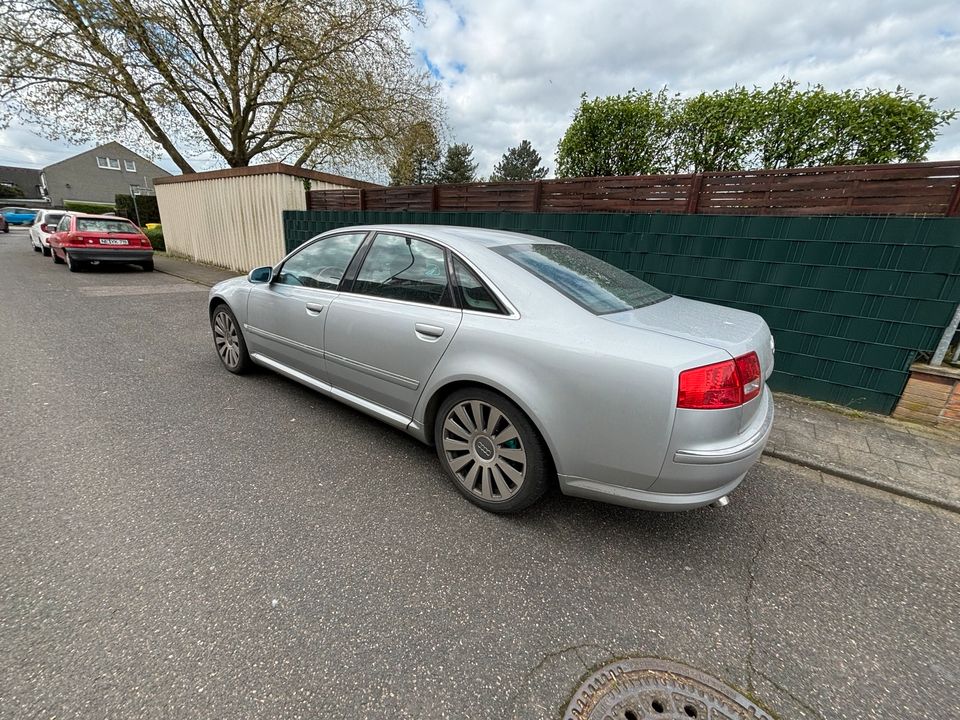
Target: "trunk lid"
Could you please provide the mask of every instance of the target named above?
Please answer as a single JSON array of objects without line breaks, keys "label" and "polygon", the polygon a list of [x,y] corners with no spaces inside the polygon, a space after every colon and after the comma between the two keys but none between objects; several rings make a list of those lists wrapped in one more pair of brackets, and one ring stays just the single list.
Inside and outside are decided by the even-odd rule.
[{"label": "trunk lid", "polygon": [[[766,380],[772,372],[774,364],[773,350],[769,328],[763,318],[756,314],[723,306],[673,296],[663,301],[634,310],[602,316],[607,320],[629,327],[635,327],[689,340],[721,349],[735,358],[753,351],[757,353],[760,362],[762,377]],[[742,406],[741,428],[748,426],[761,405],[761,397],[757,397]]]}]

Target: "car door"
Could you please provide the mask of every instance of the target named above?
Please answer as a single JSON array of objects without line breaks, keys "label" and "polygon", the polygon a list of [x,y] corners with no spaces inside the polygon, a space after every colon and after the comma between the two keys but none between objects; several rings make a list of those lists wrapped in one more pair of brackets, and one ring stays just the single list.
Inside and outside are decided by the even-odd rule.
[{"label": "car door", "polygon": [[344,290],[330,306],[326,324],[324,342],[329,382],[336,387],[407,417],[411,417],[422,390],[460,325],[462,313],[455,305],[453,290],[448,275],[445,249],[431,242],[394,233],[381,232],[374,237],[354,279],[345,283]]},{"label": "car door", "polygon": [[62,244],[63,234],[69,232],[71,223],[72,215],[64,215],[59,222],[55,229],[53,234],[48,239],[48,244],[58,247]]},{"label": "car door", "polygon": [[249,350],[327,383],[324,362],[324,329],[328,308],[337,295],[338,286],[350,262],[367,235],[363,232],[327,236],[306,245],[288,258],[275,273],[271,282],[254,285],[249,294],[244,329]]}]

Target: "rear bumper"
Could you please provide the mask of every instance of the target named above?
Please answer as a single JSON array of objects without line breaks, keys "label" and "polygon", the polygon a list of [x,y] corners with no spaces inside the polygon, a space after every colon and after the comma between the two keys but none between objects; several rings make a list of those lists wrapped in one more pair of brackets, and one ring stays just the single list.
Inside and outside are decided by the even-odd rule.
[{"label": "rear bumper", "polygon": [[745,472],[721,486],[704,492],[686,493],[655,492],[648,490],[640,490],[569,476],[560,476],[561,488],[565,494],[638,509],[666,512],[690,510],[708,505],[736,489],[744,478]]},{"label": "rear bumper", "polygon": [[86,262],[91,261],[102,262],[135,263],[151,260],[154,254],[152,250],[112,249],[81,247],[75,248],[67,246],[59,249],[69,253],[78,260]]},{"label": "rear bumper", "polygon": [[672,448],[656,481],[644,489],[612,484],[597,480],[560,475],[561,489],[567,494],[619,505],[649,510],[666,511],[688,510],[708,505],[736,489],[752,466],[758,461],[769,438],[774,418],[774,408],[771,391],[765,387],[760,399],[763,404],[753,421],[737,438],[737,442],[716,446],[705,446],[686,449]]}]

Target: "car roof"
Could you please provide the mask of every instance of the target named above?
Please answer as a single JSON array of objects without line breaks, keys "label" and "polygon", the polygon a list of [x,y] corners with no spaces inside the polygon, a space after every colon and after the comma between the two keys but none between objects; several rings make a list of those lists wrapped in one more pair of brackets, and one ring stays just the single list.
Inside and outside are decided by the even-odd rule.
[{"label": "car roof", "polygon": [[476,246],[491,247],[529,243],[548,244],[559,244],[554,241],[542,237],[509,231],[461,226],[406,224],[384,224],[382,225],[368,225],[338,228],[339,232],[354,230],[366,232],[373,231],[390,232],[423,236],[429,239],[434,239],[455,249],[467,252]]},{"label": "car roof", "polygon": [[92,214],[88,213],[68,212],[70,213],[65,213],[77,218],[89,219],[120,220],[130,222],[127,218],[118,215],[114,215]]}]

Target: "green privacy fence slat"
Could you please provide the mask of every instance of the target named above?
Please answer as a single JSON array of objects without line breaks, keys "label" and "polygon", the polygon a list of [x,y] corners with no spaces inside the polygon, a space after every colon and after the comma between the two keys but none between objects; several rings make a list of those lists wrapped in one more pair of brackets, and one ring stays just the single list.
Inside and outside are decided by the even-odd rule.
[{"label": "green privacy fence slat", "polygon": [[288,211],[284,213],[285,243],[289,251],[321,232],[348,225],[405,223],[458,225],[513,230],[565,242],[610,262],[670,293],[751,311],[763,315],[777,339],[776,370],[770,382],[775,389],[883,413],[891,412],[906,383],[909,367],[919,352],[932,352],[960,300],[960,218],[896,218],[852,216],[792,217],[680,215],[479,213]]}]

